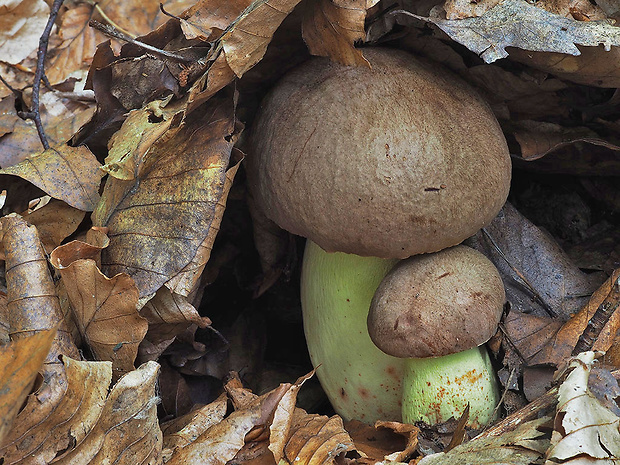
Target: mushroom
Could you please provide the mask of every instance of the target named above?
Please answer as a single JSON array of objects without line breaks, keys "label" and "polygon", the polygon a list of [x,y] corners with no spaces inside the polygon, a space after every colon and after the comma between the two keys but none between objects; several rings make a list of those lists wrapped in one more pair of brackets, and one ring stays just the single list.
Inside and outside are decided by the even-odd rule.
[{"label": "mushroom", "polygon": [[[253,128],[247,162],[248,186],[257,206],[280,227],[309,239],[302,274],[302,304],[305,330],[312,362],[322,367],[316,373],[336,411],[346,419],[355,418],[371,423],[379,419],[400,420],[399,394],[392,395],[393,401],[382,404],[387,392],[398,392],[404,362],[390,358],[387,366],[394,377],[373,369],[386,358],[370,341],[365,325],[372,292],[380,275],[387,272],[396,260],[456,245],[490,222],[504,203],[509,190],[511,166],[505,138],[491,110],[470,86],[444,68],[418,60],[404,51],[369,47],[363,51],[373,68],[341,66],[324,58],[314,58],[284,76],[262,103]],[[355,299],[355,306],[341,298],[346,291],[363,288],[365,299]],[[369,258],[367,262],[354,258],[346,260],[335,251]]]},{"label": "mushroom", "polygon": [[433,425],[461,415],[470,404],[468,425],[477,428],[484,426],[491,420],[499,398],[499,391],[487,351],[482,345],[495,334],[502,314],[505,297],[504,287],[498,271],[490,260],[474,249],[461,245],[432,254],[415,256],[400,262],[384,278],[374,294],[368,316],[368,331],[373,342],[385,353],[395,357],[406,358],[402,408],[403,421],[411,423],[419,420]]}]

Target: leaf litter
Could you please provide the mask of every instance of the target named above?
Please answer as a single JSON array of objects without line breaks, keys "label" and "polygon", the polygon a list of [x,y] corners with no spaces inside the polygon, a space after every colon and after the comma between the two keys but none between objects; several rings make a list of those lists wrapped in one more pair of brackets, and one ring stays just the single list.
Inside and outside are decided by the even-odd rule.
[{"label": "leaf litter", "polygon": [[[13,54],[0,65],[0,74],[17,92],[0,83],[0,161],[4,211],[22,213],[2,217],[1,279],[6,282],[6,293],[0,289],[0,322],[7,351],[17,344],[34,344],[33,356],[0,404],[10,406],[0,448],[4,463],[187,463],[300,463],[402,461],[454,463],[554,463],[589,458],[608,461],[617,458],[617,383],[613,375],[619,367],[616,312],[602,312],[618,301],[614,274],[602,285],[602,274],[586,274],[571,263],[558,244],[509,205],[474,241],[501,268],[513,309],[504,321],[504,372],[499,374],[510,392],[519,392],[518,379],[531,399],[539,398],[548,416],[560,391],[552,435],[550,417],[532,421],[536,400],[504,419],[508,425],[437,455],[429,455],[427,432],[404,424],[391,427],[409,440],[409,446],[369,426],[353,440],[339,416],[310,415],[296,405],[305,376],[257,396],[232,377],[224,393],[161,425],[157,413],[159,364],[178,357],[180,373],[220,373],[231,346],[218,357],[205,357],[215,347],[224,304],[202,307],[201,298],[213,303],[213,287],[203,281],[215,246],[235,229],[224,220],[243,196],[244,182],[235,178],[247,144],[241,121],[250,122],[257,105],[244,82],[273,81],[288,65],[286,56],[269,56],[273,36],[286,18],[303,38],[310,53],[351,65],[367,66],[359,42],[389,40],[443,62],[487,93],[494,111],[528,169],[543,170],[545,165],[581,175],[618,174],[615,100],[599,88],[575,104],[570,96],[585,94],[580,86],[617,87],[615,8],[606,3],[497,1],[446,2],[441,10],[422,3],[324,0],[241,1],[204,0],[160,7],[156,2],[67,4],[52,35],[46,75],[53,86],[41,94],[43,123],[54,144],[48,153],[39,151],[35,128],[20,118],[17,110],[32,104],[27,84],[33,68],[38,34],[2,30],[0,44]],[[262,252],[276,251],[277,258],[264,256],[266,267],[254,294],[266,294],[279,275],[289,275],[285,264],[293,263],[289,237],[277,232]],[[92,16],[138,41],[122,45],[115,41],[95,47],[105,35],[86,26]],[[579,348],[608,351],[600,360],[611,365],[593,371],[591,351],[569,358]],[[245,359],[247,373],[259,372],[260,354]],[[55,200],[33,211],[31,201],[45,193]],[[225,272],[239,255],[233,253],[211,273]],[[448,37],[494,65],[483,65]],[[97,102],[83,89],[86,72]],[[266,55],[271,69],[254,73]],[[603,269],[617,269],[620,263],[607,260]],[[253,339],[234,343],[261,348]],[[587,377],[598,380],[597,388],[588,388]],[[592,330],[593,315],[604,319]],[[0,24],[11,16],[0,9]],[[56,269],[50,276],[47,255]],[[155,48],[147,53],[139,42]],[[292,48],[299,57],[308,51]]]}]

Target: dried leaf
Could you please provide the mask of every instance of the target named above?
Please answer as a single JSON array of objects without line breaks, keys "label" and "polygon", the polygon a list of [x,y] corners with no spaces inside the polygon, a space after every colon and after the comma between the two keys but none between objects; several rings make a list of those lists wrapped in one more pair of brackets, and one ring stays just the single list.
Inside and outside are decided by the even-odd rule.
[{"label": "dried leaf", "polygon": [[567,370],[568,375],[559,388],[558,401],[558,407],[555,419],[551,447],[547,453],[548,463],[566,462],[570,459],[596,459],[614,462],[620,457],[620,418],[601,405],[588,388],[588,380],[596,353],[591,351],[581,353],[570,360]]},{"label": "dried leaf", "polygon": [[92,211],[99,200],[98,190],[102,174],[100,166],[95,157],[85,146],[73,147],[63,144],[44,151],[17,164],[0,170],[0,174],[8,174],[18,176],[30,182],[40,188],[51,196],[57,198],[78,209],[86,211]]},{"label": "dried leaf", "polygon": [[269,425],[269,421],[282,398],[292,386],[291,384],[283,384],[274,390],[255,399],[242,410],[237,410],[221,422],[210,427],[193,442],[176,452],[166,464],[173,465],[180,465],[190,463],[198,465],[223,465],[234,457],[244,445],[246,436],[250,431],[257,427],[263,428]]},{"label": "dried leaf", "polygon": [[602,44],[607,51],[613,46],[620,46],[620,29],[604,22],[592,22],[578,21],[550,13],[523,0],[504,0],[481,16],[459,20],[448,20],[437,18],[430,18],[408,14],[417,19],[430,22],[436,25],[453,39],[479,55],[487,64],[508,56],[507,47],[516,47],[524,50],[554,52],[577,56],[581,53],[577,45],[597,47]]},{"label": "dried leaf", "polygon": [[48,204],[25,216],[27,221],[37,227],[38,232],[46,253],[51,253],[53,249],[59,246],[61,242],[75,231],[84,218],[85,212],[70,206],[64,202],[53,199]]},{"label": "dried leaf", "polygon": [[154,362],[148,362],[137,369],[126,374],[118,381],[106,398],[97,422],[77,445],[54,461],[57,465],[90,465],[114,463],[119,465],[158,464],[161,460],[162,435],[157,418],[157,407],[156,384],[160,366]]},{"label": "dried leaf", "polygon": [[311,54],[328,57],[332,60],[345,65],[365,66],[370,67],[369,62],[363,57],[362,52],[354,47],[354,43],[365,39],[364,23],[366,16],[366,10],[378,2],[374,0],[355,0],[351,1],[335,0],[317,0],[307,3],[302,24],[302,34]]},{"label": "dried leaf", "polygon": [[47,356],[56,333],[54,329],[39,332],[25,338],[18,339],[6,345],[0,346],[0,419],[0,445],[5,437],[9,431],[12,423],[28,394],[43,363]]},{"label": "dried leaf", "polygon": [[109,142],[109,152],[102,169],[114,177],[121,180],[131,180],[135,179],[144,157],[151,147],[171,126],[175,115],[181,116],[178,106],[173,105],[166,107],[170,98],[151,102],[141,109],[131,111],[118,131],[113,134]]},{"label": "dried leaf", "polygon": [[227,399],[225,394],[222,394],[213,402],[176,419],[162,425],[162,431],[164,435],[163,443],[165,448],[169,449],[171,455],[177,448],[182,448],[195,441],[201,435],[211,427],[219,423],[224,419],[227,409]]},{"label": "dried leaf", "polygon": [[107,181],[102,198],[93,215],[93,223],[97,226],[105,226],[109,229],[110,246],[103,251],[103,270],[109,275],[125,272],[133,278],[142,297],[152,295],[165,283],[175,276],[191,262],[206,237],[215,219],[215,212],[223,194],[228,163],[235,137],[234,108],[231,98],[224,96],[207,103],[200,117],[173,131],[151,148],[148,157],[140,167],[135,181],[122,181],[112,178]]},{"label": "dried leaf", "polygon": [[132,370],[139,346],[147,331],[149,323],[137,313],[138,291],[132,279],[127,274],[119,274],[110,279],[103,275],[96,265],[95,261],[90,259],[80,259],[80,243],[75,241],[54,250],[49,260],[60,273],[72,307],[75,322],[83,339],[89,346],[97,360],[112,361],[115,379]]},{"label": "dried leaf", "polygon": [[3,61],[13,64],[18,64],[32,52],[37,49],[40,35],[46,24],[49,14],[49,6],[42,0],[16,0],[18,1],[3,2],[0,6],[0,55]]},{"label": "dried leaf", "polygon": [[[544,316],[553,313],[565,321],[586,303],[589,296],[600,284],[600,276],[588,275],[580,271],[570,260],[560,247],[549,235],[544,233],[518,212],[511,204],[507,203],[493,221],[485,228],[486,234],[480,231],[471,241],[469,245],[488,255],[500,272],[506,287],[507,297],[514,309],[521,312]],[[526,279],[533,289],[529,288],[522,278]]]},{"label": "dried leaf", "polygon": [[539,429],[551,420],[547,416],[539,419],[520,424],[516,429],[500,436],[482,437],[456,447],[447,453],[438,453],[423,458],[417,465],[454,465],[466,463],[474,463],[478,465],[508,464],[515,465],[528,465],[539,462],[548,447],[549,441]]},{"label": "dried leaf", "polygon": [[252,0],[241,0],[222,2],[219,0],[200,0],[181,15],[181,27],[186,38],[191,39],[197,38],[203,41],[213,41],[220,37],[223,31],[229,27],[232,23],[252,2]]},{"label": "dried leaf", "polygon": [[450,20],[454,20],[480,16],[490,9],[496,6],[501,0],[484,0],[476,2],[472,2],[468,0],[446,0],[444,7],[446,14],[446,18]]},{"label": "dried leaf", "polygon": [[63,82],[70,76],[84,75],[90,64],[98,43],[104,41],[104,36],[88,25],[88,21],[92,18],[94,6],[87,3],[80,3],[73,6],[62,15],[58,30],[58,39],[60,43],[51,49],[45,71],[46,75],[53,85]]},{"label": "dried leaf", "polygon": [[9,438],[0,450],[0,457],[4,457],[6,463],[49,463],[61,452],[80,444],[99,419],[109,387],[112,374],[110,362],[85,362],[74,360],[69,357],[63,357],[63,387],[48,384],[47,388],[54,394],[51,398],[43,388],[31,397],[33,409],[29,410],[30,404],[21,412]]}]

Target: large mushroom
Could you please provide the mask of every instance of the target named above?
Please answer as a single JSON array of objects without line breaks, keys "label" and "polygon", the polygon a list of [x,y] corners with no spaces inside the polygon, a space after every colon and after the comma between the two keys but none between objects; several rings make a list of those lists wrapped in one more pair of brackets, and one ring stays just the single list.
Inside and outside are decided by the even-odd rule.
[{"label": "large mushroom", "polygon": [[475,428],[483,427],[491,420],[500,396],[495,376],[487,351],[482,345],[494,335],[500,320],[505,300],[504,286],[496,268],[483,254],[466,246],[460,245],[434,253],[415,256],[402,261],[391,270],[382,281],[373,296],[368,317],[368,328],[371,339],[386,354],[405,359],[402,412],[403,421],[411,423],[418,421],[434,424],[446,421],[452,417],[460,418],[469,404],[468,425]]},{"label": "large mushroom", "polygon": [[[289,232],[309,238],[302,273],[302,307],[309,351],[321,382],[336,411],[346,419],[355,418],[368,422],[400,418],[400,381],[404,362],[386,356],[372,344],[365,327],[372,291],[396,260],[457,245],[493,219],[505,201],[509,189],[511,166],[505,138],[491,110],[469,85],[445,69],[421,61],[402,51],[369,47],[363,51],[373,68],[346,67],[321,58],[312,59],[286,75],[264,100],[253,129],[247,169],[251,195],[267,217]],[[348,291],[365,288],[364,297],[351,302]],[[383,363],[387,364],[380,374],[373,368]],[[359,256],[349,260],[344,253]]]}]

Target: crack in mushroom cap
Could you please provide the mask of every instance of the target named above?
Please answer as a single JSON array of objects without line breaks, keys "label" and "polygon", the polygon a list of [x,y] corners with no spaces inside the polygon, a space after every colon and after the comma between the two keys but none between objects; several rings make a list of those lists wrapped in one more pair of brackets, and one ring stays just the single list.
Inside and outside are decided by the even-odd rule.
[{"label": "crack in mushroom cap", "polygon": [[287,74],[264,100],[253,128],[247,161],[248,182],[253,196],[269,218],[288,231],[311,239],[327,251],[337,251],[386,258],[405,258],[415,254],[432,252],[458,244],[491,221],[504,203],[508,193],[511,171],[509,152],[501,129],[490,108],[469,85],[446,69],[422,61],[403,51],[368,47],[363,52],[373,67],[347,67],[322,58],[314,58]]},{"label": "crack in mushroom cap", "polygon": [[387,354],[403,358],[439,357],[467,350],[483,344],[495,334],[501,317],[505,300],[505,290],[498,271],[490,260],[479,252],[462,244],[433,254],[415,256],[402,261],[387,274],[375,292],[368,317],[368,328],[371,339],[377,347]]}]

